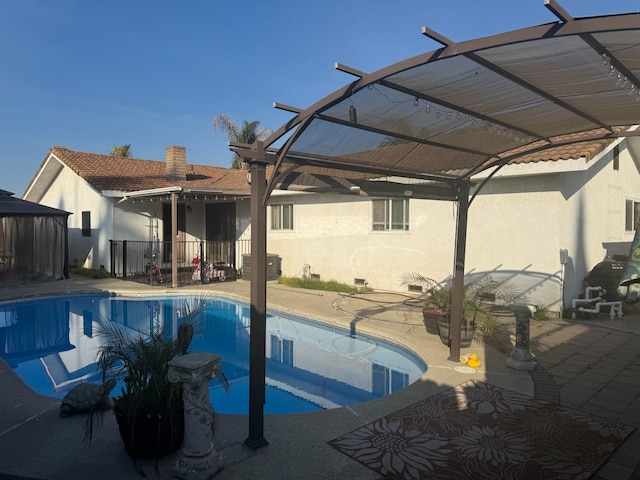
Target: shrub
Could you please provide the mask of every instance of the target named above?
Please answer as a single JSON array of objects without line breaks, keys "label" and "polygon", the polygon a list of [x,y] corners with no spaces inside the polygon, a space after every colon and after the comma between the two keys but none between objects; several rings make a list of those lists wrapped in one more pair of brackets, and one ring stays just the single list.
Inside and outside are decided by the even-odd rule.
[{"label": "shrub", "polygon": [[103,268],[97,269],[92,269],[81,267],[70,267],[70,272],[79,275],[91,278],[98,279],[108,278],[111,276],[110,273]]},{"label": "shrub", "polygon": [[318,279],[306,277],[288,277],[284,276],[278,278],[278,283],[292,287],[298,288],[302,288],[325,291],[329,291],[352,294],[363,291],[363,289],[354,286],[341,283],[334,280],[325,281]]}]

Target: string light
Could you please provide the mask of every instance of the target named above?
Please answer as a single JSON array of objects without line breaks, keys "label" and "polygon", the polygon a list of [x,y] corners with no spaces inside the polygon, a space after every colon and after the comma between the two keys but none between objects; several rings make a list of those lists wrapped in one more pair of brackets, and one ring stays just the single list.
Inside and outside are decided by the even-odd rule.
[{"label": "string light", "polygon": [[[518,142],[533,141],[533,136],[522,134],[515,132],[510,129],[476,117],[472,115],[460,112],[460,111],[436,108],[430,103],[415,95],[411,100],[394,100],[384,93],[377,89],[374,84],[370,84],[366,87],[370,90],[374,90],[379,94],[387,99],[390,103],[401,104],[406,103],[410,101],[414,107],[419,107],[422,101],[424,104],[424,112],[430,116],[435,109],[434,116],[441,120],[443,116],[448,121],[456,121],[459,123],[469,123],[483,130],[496,135],[504,136],[513,141]],[[355,108],[352,104],[349,108],[349,120],[354,124],[358,122],[356,114]]]},{"label": "string light", "polygon": [[624,75],[614,67],[611,63],[611,58],[605,53],[602,54],[603,62],[604,66],[609,67],[609,77],[613,79],[616,86],[622,89],[628,89],[630,90],[626,93],[631,96],[636,95],[635,101],[640,101],[640,90]]},{"label": "string light", "polygon": [[349,110],[349,119],[352,124],[357,124],[358,120],[357,119],[357,111],[355,106],[354,105],[350,105]]}]

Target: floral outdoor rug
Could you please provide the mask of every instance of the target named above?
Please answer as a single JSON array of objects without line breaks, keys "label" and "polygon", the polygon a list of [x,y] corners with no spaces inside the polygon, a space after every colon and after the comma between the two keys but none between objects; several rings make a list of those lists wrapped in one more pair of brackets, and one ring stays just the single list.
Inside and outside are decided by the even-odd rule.
[{"label": "floral outdoor rug", "polygon": [[635,428],[614,421],[566,409],[557,404],[534,399],[512,391],[481,382],[469,381],[423,400],[328,442],[333,447],[389,479],[449,479],[454,480],[519,479],[587,479],[592,475]]}]

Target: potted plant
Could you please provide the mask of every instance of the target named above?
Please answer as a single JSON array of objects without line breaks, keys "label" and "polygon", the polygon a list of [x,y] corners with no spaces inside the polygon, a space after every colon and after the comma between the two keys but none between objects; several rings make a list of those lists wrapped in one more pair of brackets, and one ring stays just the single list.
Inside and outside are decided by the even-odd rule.
[{"label": "potted plant", "polygon": [[422,290],[422,294],[420,298],[422,305],[423,321],[427,332],[436,335],[439,333],[438,328],[438,320],[448,315],[450,311],[451,299],[451,290],[438,282],[430,278],[417,273],[411,273],[403,276],[401,283],[403,285],[419,286]]},{"label": "potted plant", "polygon": [[[498,317],[507,306],[520,300],[522,295],[517,292],[510,283],[494,281],[489,275],[478,281],[465,284],[462,309],[461,330],[461,347],[470,347],[477,327],[487,334],[492,334]],[[449,285],[441,283],[417,273],[411,273],[402,280],[404,284],[418,285],[422,286],[424,303],[423,312],[424,320],[427,331],[439,334],[442,341],[445,345],[450,346],[450,330],[452,299],[452,289]]]},{"label": "potted plant", "polygon": [[[98,350],[98,363],[104,378],[124,376],[124,387],[119,395],[113,398],[113,409],[127,454],[133,458],[157,458],[176,451],[182,444],[184,433],[184,409],[181,385],[168,380],[168,362],[177,355],[186,355],[193,336],[196,319],[212,301],[202,296],[187,299],[177,337],[173,338],[165,329],[148,334],[132,333],[119,324],[110,322],[102,326],[101,334],[107,336],[108,342]],[[226,390],[229,384],[223,374],[219,378]]]}]

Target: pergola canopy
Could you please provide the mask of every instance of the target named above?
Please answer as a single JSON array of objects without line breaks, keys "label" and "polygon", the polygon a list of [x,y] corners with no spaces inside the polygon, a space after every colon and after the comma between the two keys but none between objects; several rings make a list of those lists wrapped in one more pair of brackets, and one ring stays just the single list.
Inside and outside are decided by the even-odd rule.
[{"label": "pergola canopy", "polygon": [[356,80],[304,110],[279,104],[275,106],[298,114],[264,141],[265,155],[257,152],[257,146],[232,144],[230,148],[243,157],[277,165],[266,195],[275,188],[326,191],[346,191],[355,184],[363,187],[370,180],[398,182],[398,177],[416,179],[428,186],[440,186],[437,190],[416,190],[416,197],[454,199],[456,189],[447,189],[481,171],[515,161],[524,156],[563,145],[628,135],[627,128],[640,122],[640,13],[574,19],[553,0],[544,3],[560,20],[556,22],[456,44],[425,27],[423,34],[441,43],[442,48],[411,58],[369,74],[340,65],[335,68],[357,76]]},{"label": "pergola canopy", "polygon": [[[422,33],[442,44],[442,48],[406,60],[369,74],[340,65],[336,67],[359,78],[304,110],[279,104],[275,105],[297,115],[265,140],[249,145],[231,143],[231,149],[250,163],[251,185],[251,328],[248,447],[259,448],[267,444],[264,434],[266,310],[266,205],[273,188],[453,200],[458,204],[450,332],[450,361],[459,361],[467,220],[472,175],[493,168],[486,181],[502,166],[528,158],[565,145],[613,139],[636,134],[634,126],[640,123],[640,13],[574,19],[553,0],[545,0],[545,5],[560,19],[556,22],[457,44],[424,27]],[[275,165],[267,186],[266,165]]]}]

